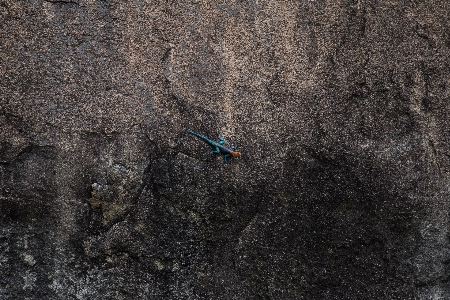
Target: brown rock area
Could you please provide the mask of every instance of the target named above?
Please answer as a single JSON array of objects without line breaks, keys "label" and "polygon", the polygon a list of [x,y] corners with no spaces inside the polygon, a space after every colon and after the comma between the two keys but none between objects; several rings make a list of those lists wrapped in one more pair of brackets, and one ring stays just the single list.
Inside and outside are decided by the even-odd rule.
[{"label": "brown rock area", "polygon": [[[229,1],[85,0],[0,0],[0,299],[446,299],[450,299],[450,7],[448,0],[376,0]],[[188,128],[215,139],[219,134],[244,155],[225,164],[203,142],[183,132]]]}]

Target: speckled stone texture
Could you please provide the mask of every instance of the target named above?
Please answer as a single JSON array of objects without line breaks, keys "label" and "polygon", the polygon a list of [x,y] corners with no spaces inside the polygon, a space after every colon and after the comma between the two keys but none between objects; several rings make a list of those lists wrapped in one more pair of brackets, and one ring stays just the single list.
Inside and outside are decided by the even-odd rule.
[{"label": "speckled stone texture", "polygon": [[[450,16],[449,0],[376,0],[230,1],[0,0],[0,299],[416,299],[450,299]],[[209,153],[209,146],[183,132],[186,127],[214,139],[219,134],[244,155],[223,165],[222,159]]]}]

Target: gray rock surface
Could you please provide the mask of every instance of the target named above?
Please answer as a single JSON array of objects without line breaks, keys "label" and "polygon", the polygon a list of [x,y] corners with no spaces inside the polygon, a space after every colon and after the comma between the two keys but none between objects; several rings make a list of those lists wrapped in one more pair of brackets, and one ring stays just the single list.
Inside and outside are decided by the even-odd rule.
[{"label": "gray rock surface", "polygon": [[[365,0],[241,1],[0,0],[0,235],[0,299],[450,299],[449,199],[450,195],[450,58],[450,3],[446,0],[418,1]],[[186,127],[213,138],[220,133],[244,155],[224,165],[221,158],[209,154],[209,146],[182,132]]]}]

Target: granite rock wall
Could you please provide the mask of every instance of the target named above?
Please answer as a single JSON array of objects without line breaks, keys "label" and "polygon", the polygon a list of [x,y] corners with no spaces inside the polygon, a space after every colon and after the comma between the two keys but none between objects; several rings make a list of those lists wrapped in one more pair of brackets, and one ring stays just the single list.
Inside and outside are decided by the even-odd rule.
[{"label": "granite rock wall", "polygon": [[[0,0],[0,235],[0,299],[450,299],[449,203],[450,191],[450,48],[450,2],[443,0],[242,1]],[[184,133],[186,127],[214,139],[219,134],[244,155],[225,164],[201,141]]]}]

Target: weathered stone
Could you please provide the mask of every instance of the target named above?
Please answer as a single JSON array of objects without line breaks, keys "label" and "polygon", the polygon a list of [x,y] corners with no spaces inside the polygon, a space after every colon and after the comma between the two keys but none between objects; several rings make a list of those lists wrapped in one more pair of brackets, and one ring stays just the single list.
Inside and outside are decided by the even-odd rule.
[{"label": "weathered stone", "polygon": [[[449,203],[450,141],[450,58],[450,2],[444,0],[424,1],[305,0],[301,1],[210,1],[30,0],[26,1],[0,0],[0,299],[450,299]],[[219,134],[244,155],[224,165],[221,158],[211,155],[206,144],[183,133],[186,127],[215,139]]]}]

